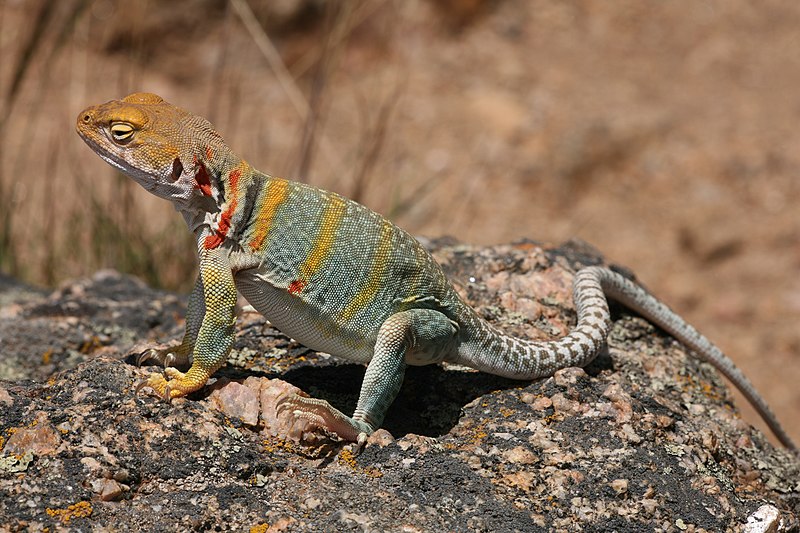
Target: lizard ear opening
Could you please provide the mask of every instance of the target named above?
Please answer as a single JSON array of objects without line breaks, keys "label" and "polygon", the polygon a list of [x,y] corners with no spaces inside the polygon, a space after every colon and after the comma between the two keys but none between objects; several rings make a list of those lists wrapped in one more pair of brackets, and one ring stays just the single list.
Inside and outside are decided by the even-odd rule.
[{"label": "lizard ear opening", "polygon": [[183,171],[183,166],[179,158],[176,157],[174,161],[173,161],[171,177],[172,182],[176,182],[180,177]]}]

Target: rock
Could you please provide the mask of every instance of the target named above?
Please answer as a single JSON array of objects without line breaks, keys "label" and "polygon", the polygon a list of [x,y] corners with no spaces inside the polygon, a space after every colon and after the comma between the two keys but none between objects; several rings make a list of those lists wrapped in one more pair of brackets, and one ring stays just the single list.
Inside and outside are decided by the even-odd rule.
[{"label": "rock", "polygon": [[[618,316],[607,354],[583,369],[564,369],[553,377],[532,382],[512,381],[449,365],[407,369],[405,383],[384,424],[359,455],[336,443],[310,449],[286,437],[291,427],[275,408],[283,395],[297,393],[325,399],[344,412],[352,413],[365,368],[313,352],[278,333],[262,318],[250,312],[239,319],[233,353],[210,387],[170,403],[135,391],[136,384],[155,368],[136,368],[125,356],[138,343],[172,343],[182,335],[181,300],[109,271],[93,278],[66,283],[57,292],[0,306],[4,367],[13,372],[13,380],[0,381],[0,523],[12,530],[73,530],[266,530],[317,531],[349,529],[426,531],[443,530],[547,531],[572,529],[578,520],[586,530],[649,530],[657,523],[667,529],[774,531],[797,530],[800,511],[799,460],[738,419],[725,384],[711,368],[687,357],[657,330]],[[538,339],[570,328],[576,319],[566,286],[575,267],[601,261],[581,246],[543,249],[531,244],[477,248],[433,243],[434,253],[479,313],[507,332],[522,335],[534,328]],[[542,311],[540,316],[518,316],[500,304],[504,294],[515,291],[515,302],[526,298]]]},{"label": "rock", "polygon": [[747,522],[742,529],[743,533],[777,533],[780,529],[780,512],[776,507],[766,504],[760,507],[751,515],[747,517]]},{"label": "rock", "polygon": [[247,425],[254,426],[258,424],[260,416],[260,409],[258,391],[252,388],[236,382],[227,381],[220,384],[215,384],[209,399],[214,402],[217,408],[231,418],[237,418]]},{"label": "rock", "polygon": [[30,452],[38,456],[54,454],[61,442],[60,437],[52,425],[47,422],[48,418],[44,413],[40,413],[30,425],[30,427],[18,428],[12,432],[7,441],[3,450],[6,454],[21,455]]}]

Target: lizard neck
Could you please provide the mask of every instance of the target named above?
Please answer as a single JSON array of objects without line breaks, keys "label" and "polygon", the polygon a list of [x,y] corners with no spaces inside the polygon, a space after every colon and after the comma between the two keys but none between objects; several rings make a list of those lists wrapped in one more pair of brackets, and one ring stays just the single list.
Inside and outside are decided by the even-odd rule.
[{"label": "lizard neck", "polygon": [[225,225],[225,214],[235,210],[241,193],[240,181],[249,181],[248,176],[254,172],[249,164],[223,145],[213,147],[207,146],[199,153],[186,158],[191,162],[187,173],[192,177],[193,194],[181,201],[174,201],[175,208],[182,214],[191,231],[197,234],[205,228],[219,228],[221,224]]},{"label": "lizard neck", "polygon": [[250,223],[261,191],[270,178],[254,169],[244,160],[228,152],[227,157],[216,159],[212,162],[198,164],[195,181],[203,199],[211,200],[202,205],[197,204],[202,211],[185,212],[184,216],[190,226],[201,240],[200,245],[207,249],[216,248],[227,240],[237,243]]}]

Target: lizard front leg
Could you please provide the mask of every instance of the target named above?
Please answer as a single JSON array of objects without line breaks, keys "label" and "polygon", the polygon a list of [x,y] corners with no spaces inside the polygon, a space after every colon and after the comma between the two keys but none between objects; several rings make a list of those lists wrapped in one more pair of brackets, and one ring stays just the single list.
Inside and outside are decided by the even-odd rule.
[{"label": "lizard front leg", "polygon": [[344,440],[363,443],[368,435],[380,427],[386,412],[400,390],[407,364],[427,364],[439,362],[448,354],[457,330],[455,324],[440,312],[428,309],[413,309],[391,315],[380,327],[373,356],[367,368],[354,415],[349,417],[333,407],[327,401],[291,394],[279,403],[279,413],[289,409],[295,419],[295,427],[300,426],[303,433],[320,429],[334,433]]},{"label": "lizard front leg", "polygon": [[163,349],[150,348],[138,354],[135,360],[139,366],[146,361],[154,360],[165,367],[180,366],[184,367],[191,363],[192,354],[205,312],[205,306],[202,276],[199,273],[189,298],[185,320],[185,332],[181,344]]},{"label": "lizard front leg", "polygon": [[[192,364],[186,374],[173,367],[166,367],[163,373],[153,373],[140,387],[147,386],[166,399],[184,396],[203,387],[211,375],[225,362],[232,346],[234,334],[236,291],[232,273],[225,250],[221,248],[202,251],[200,255],[200,288],[195,287],[192,295],[195,299],[199,293],[203,308],[196,301],[193,307],[190,297],[190,313],[187,313],[187,328],[183,343],[179,348],[188,349],[187,338],[192,345]],[[197,328],[196,338],[191,342],[193,328]]]}]

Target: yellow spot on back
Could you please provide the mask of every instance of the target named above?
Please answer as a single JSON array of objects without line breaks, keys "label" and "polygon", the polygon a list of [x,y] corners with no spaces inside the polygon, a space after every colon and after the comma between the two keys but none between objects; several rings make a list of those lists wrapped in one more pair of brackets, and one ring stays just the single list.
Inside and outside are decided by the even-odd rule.
[{"label": "yellow spot on back", "polygon": [[289,194],[289,182],[281,179],[273,178],[268,181],[267,190],[255,223],[255,230],[254,235],[249,244],[250,248],[254,251],[260,250],[268,234],[275,215],[278,209],[286,200]]}]

